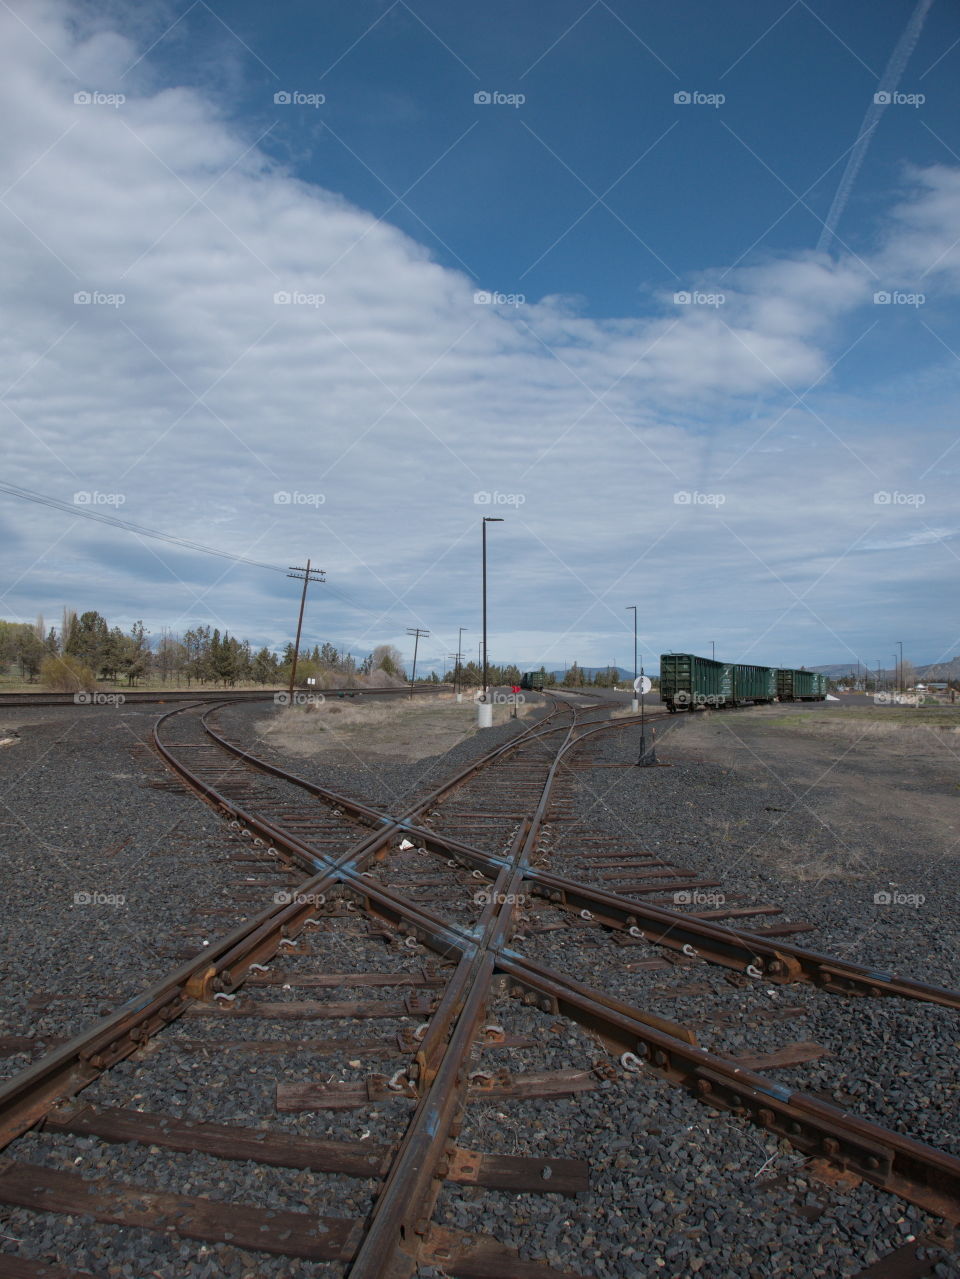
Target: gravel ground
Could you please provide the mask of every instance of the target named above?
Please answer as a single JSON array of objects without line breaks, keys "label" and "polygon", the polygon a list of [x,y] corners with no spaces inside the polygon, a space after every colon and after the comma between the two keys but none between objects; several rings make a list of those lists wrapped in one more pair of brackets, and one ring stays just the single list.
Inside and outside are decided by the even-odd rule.
[{"label": "gravel ground", "polygon": [[[248,867],[225,859],[239,841],[209,808],[170,782],[170,774],[146,747],[157,708],[92,708],[0,712],[0,726],[15,724],[20,741],[0,752],[1,825],[6,851],[3,867],[5,937],[0,962],[0,1035],[34,1035],[39,1042],[70,1035],[155,981],[197,950],[203,938],[225,933],[261,903],[232,901]],[[30,1053],[0,1059],[0,1071],[10,1075],[29,1062]],[[224,914],[192,915],[200,906],[212,906]],[[263,889],[263,906],[272,895]]]},{"label": "gravel ground", "polygon": [[[513,1245],[524,1256],[592,1276],[729,1279],[853,1275],[936,1222],[866,1183],[844,1191],[815,1182],[804,1158],[753,1127],[705,1107],[649,1073],[621,1074],[567,1100],[473,1102],[459,1141],[472,1149],[588,1159],[592,1189],[576,1201],[556,1195],[508,1195],[448,1184],[442,1192],[436,1220]],[[214,859],[235,846],[222,823],[197,800],[129,785],[132,772],[143,787],[152,765],[136,748],[154,715],[127,713],[133,723],[119,732],[118,712],[103,708],[70,729],[66,721],[22,731],[21,743],[0,756],[0,768],[19,781],[5,819],[55,837],[69,874],[89,876],[78,891],[119,892],[91,884],[113,866],[130,885],[137,923],[159,947],[150,961],[112,924],[63,943],[59,979],[68,998],[41,1011],[44,1032],[92,1002],[82,988],[93,972],[113,1005],[118,983],[128,994],[166,968],[176,910],[236,885],[239,867]],[[707,760],[699,740],[684,754],[681,720],[660,736],[659,751],[675,768],[578,770],[563,780],[562,797],[588,816],[590,832],[614,836],[626,851],[645,849],[721,880],[741,897],[787,906],[784,918],[809,920],[819,929],[797,941],[943,984],[960,984],[940,931],[950,918],[949,902],[936,899],[935,911],[889,909],[877,927],[875,902],[846,876],[797,883],[763,842],[775,820],[778,838],[815,853],[836,853],[809,807],[794,805],[798,777]],[[566,928],[528,934],[519,949],[696,1028],[703,1044],[727,1053],[770,1050],[796,1038],[816,1039],[836,1055],[774,1074],[780,1082],[837,1096],[847,1106],[948,1149],[960,1149],[950,1066],[960,1037],[954,1015],[904,1001],[841,1000],[803,987],[744,988],[698,962],[653,972],[626,968],[657,949],[619,947],[599,929]],[[270,1123],[306,1135],[389,1141],[400,1136],[408,1112],[403,1102],[354,1111],[275,1115],[277,1080],[358,1079],[397,1068],[404,1056],[353,1057],[354,1046],[321,1055],[300,1041],[312,1036],[366,1041],[385,1038],[420,1018],[306,1023],[237,1020],[236,1026],[185,1016],[139,1056],[114,1068],[83,1095],[87,1101],[245,1124]],[[15,1157],[226,1200],[341,1216],[366,1212],[375,1184],[39,1133],[17,1142]],[[339,1275],[341,1267],[271,1259],[223,1246],[207,1250],[157,1234],[17,1211],[6,1214],[1,1232],[22,1256],[49,1257],[111,1277]],[[255,739],[262,708],[236,707],[222,713],[228,735],[319,783],[396,809],[514,730],[512,724],[476,735],[439,759],[381,769],[376,794],[366,766],[286,760]],[[576,1026],[502,998],[491,1014],[506,1030],[534,1036],[535,1046],[483,1055],[514,1070],[587,1068],[610,1055]],[[348,918],[332,920],[311,939],[311,955],[285,958],[284,972],[419,969],[428,957],[371,938]],[[37,844],[13,874],[31,903],[10,949],[0,1008],[21,1033],[27,1009],[14,1002],[14,986],[35,992],[37,955],[51,930],[53,896],[37,902],[32,877],[47,845]],[[297,1050],[277,1055],[187,1051],[187,1041],[214,1043],[227,1033],[242,1039],[295,1038]],[[551,867],[572,875],[579,864],[576,821],[550,827]],[[588,748],[597,763],[636,758],[637,730],[626,729]],[[892,881],[908,871],[917,854],[894,841],[876,853]],[[847,1059],[852,1041],[869,1053],[870,1078],[860,1079]],[[351,988],[305,998],[385,998],[388,992]],[[959,1275],[957,1258],[938,1253],[937,1276]],[[758,1016],[785,1006],[804,1009],[785,1022]],[[120,849],[108,859],[99,850],[114,828]],[[243,996],[258,1002],[281,997],[267,986]],[[172,830],[184,835],[186,851],[171,855]],[[535,915],[539,925],[560,917],[549,907]],[[172,887],[147,895],[158,874]],[[737,1016],[730,1025],[716,1022],[718,1010]],[[110,905],[114,921],[132,909]],[[710,993],[679,993],[695,983]],[[92,956],[78,973],[79,951]]]},{"label": "gravel ground", "polygon": [[[146,744],[159,711],[157,707],[101,707],[0,710],[0,737],[15,732],[20,740],[0,751],[0,827],[7,851],[3,868],[5,938],[0,956],[0,1035],[33,1036],[39,1045],[71,1035],[146,987],[200,948],[204,939],[220,936],[273,900],[270,889],[252,892],[241,887],[250,867],[224,859],[240,846],[234,833],[209,808],[178,786]],[[510,723],[470,737],[448,755],[407,765],[392,763],[374,772],[370,767],[311,766],[273,754],[272,759],[322,783],[393,809],[521,729]],[[251,742],[265,706],[242,704],[224,711],[222,722],[229,735]],[[27,1052],[0,1059],[0,1077],[16,1074],[36,1053]],[[269,877],[257,867],[256,879]]]},{"label": "gravel ground", "polygon": [[[413,762],[394,760],[364,764],[346,750],[336,759],[326,752],[313,758],[290,755],[282,750],[274,738],[261,736],[260,728],[274,710],[243,704],[226,707],[218,716],[226,736],[247,746],[253,753],[315,783],[395,813],[409,806],[473,760],[527,730],[534,722],[534,716],[504,723],[471,735],[444,754]],[[550,708],[544,699],[542,715]]]},{"label": "gravel ground", "polygon": [[[439,1201],[444,1223],[490,1234],[532,1260],[541,1260],[587,1275],[632,1279],[658,1274],[674,1279],[700,1274],[715,1279],[766,1279],[773,1275],[809,1277],[852,1275],[933,1224],[920,1212],[864,1184],[842,1193],[817,1185],[803,1165],[806,1161],[772,1138],[701,1105],[650,1074],[642,1073],[599,1084],[598,1089],[560,1100],[494,1102],[470,1107],[461,1142],[504,1153],[587,1159],[591,1170],[591,1190],[574,1201],[560,1196],[493,1196],[480,1190],[446,1185]],[[554,1031],[552,1017],[505,1004],[495,1009],[496,1020],[510,1029],[530,1031],[531,1017],[539,1018],[538,1043],[544,1046],[537,1068],[583,1067],[603,1055],[577,1031]],[[946,1259],[935,1270],[941,1277],[957,1273]],[[788,1180],[765,1191],[763,1183],[781,1174]]]},{"label": "gravel ground", "polygon": [[[884,810],[890,808],[891,760],[888,752],[868,742],[853,756],[845,743],[835,746],[813,737],[803,739],[766,727],[762,711],[739,711],[735,713],[674,717],[658,726],[658,758],[671,767],[643,769],[599,769],[576,773],[590,830],[623,837],[623,849],[648,851],[722,881],[728,894],[784,907],[782,919],[816,924],[816,932],[798,935],[797,944],[936,985],[960,988],[960,917],[957,906],[960,883],[960,813],[955,833],[917,828],[917,821],[884,821]],[[915,809],[922,810],[925,794],[940,795],[947,786],[956,794],[956,761],[950,756],[918,759],[912,751],[895,760],[899,786],[915,796]],[[868,805],[878,817],[862,844],[855,844],[856,828],[841,827],[833,815],[849,779],[859,809]],[[627,729],[600,738],[593,748],[600,763],[637,759],[637,729]],[[577,852],[578,825],[569,823],[552,837],[556,868],[579,864],[563,854]],[[886,892],[925,900],[877,903],[874,894]]]}]

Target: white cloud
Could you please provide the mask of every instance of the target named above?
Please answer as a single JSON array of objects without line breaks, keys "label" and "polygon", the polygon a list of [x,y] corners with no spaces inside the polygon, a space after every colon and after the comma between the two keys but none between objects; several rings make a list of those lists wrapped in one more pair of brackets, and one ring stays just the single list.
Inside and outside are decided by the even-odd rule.
[{"label": "white cloud", "polygon": [[[771,260],[689,284],[726,295],[717,307],[651,298],[655,314],[598,321],[558,296],[507,309],[474,304],[475,281],[434,261],[423,247],[388,224],[279,168],[258,148],[255,136],[197,91],[123,75],[141,51],[115,31],[72,37],[66,6],[20,5],[34,35],[6,9],[0,15],[8,72],[0,81],[0,102],[11,124],[2,161],[4,312],[0,349],[10,480],[63,498],[82,488],[125,494],[124,514],[137,522],[282,563],[311,554],[329,570],[331,584],[385,610],[410,590],[377,631],[332,600],[322,606],[331,633],[371,643],[416,621],[443,631],[476,612],[477,490],[524,494],[498,536],[497,617],[531,661],[533,595],[544,635],[562,633],[581,614],[585,662],[610,660],[595,634],[625,626],[621,596],[680,587],[657,642],[671,648],[716,586],[715,607],[731,606],[720,572],[741,573],[756,587],[754,629],[792,602],[782,583],[809,572],[809,546],[829,565],[869,526],[877,474],[855,460],[880,455],[846,422],[836,430],[853,454],[791,401],[822,377],[863,326],[845,331],[876,284],[862,264],[807,254]],[[285,634],[274,584],[236,570],[198,606],[194,597],[222,571],[158,547],[140,551],[78,526],[4,603],[8,615],[40,594],[160,622],[210,606],[230,628],[279,640]],[[913,176],[918,189],[896,209],[874,267],[885,277],[926,272],[955,288],[960,175],[940,167]],[[69,519],[31,508],[13,512],[23,543],[7,557],[4,590],[68,529]],[[677,489],[717,490],[733,537],[701,510],[683,511],[672,499]],[[123,105],[75,104],[78,89],[114,92],[123,84]],[[825,613],[848,591],[844,568],[817,595]],[[277,490],[323,493],[323,504],[279,506]],[[80,290],[125,300],[75,305]],[[145,576],[165,578],[162,604]],[[277,292],[304,297],[277,305]],[[812,464],[817,477],[793,484]]]}]

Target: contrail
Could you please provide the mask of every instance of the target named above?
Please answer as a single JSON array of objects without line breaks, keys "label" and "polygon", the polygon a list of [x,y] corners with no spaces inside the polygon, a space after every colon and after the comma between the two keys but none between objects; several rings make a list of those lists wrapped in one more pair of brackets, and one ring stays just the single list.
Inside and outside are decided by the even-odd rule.
[{"label": "contrail", "polygon": [[[885,107],[874,98],[867,110],[859,135],[851,152],[817,244],[818,251],[829,251],[835,236],[836,229],[845,209],[871,140]],[[904,31],[891,56],[877,88],[877,95],[895,93],[910,57],[914,50],[933,0],[919,0]]]}]

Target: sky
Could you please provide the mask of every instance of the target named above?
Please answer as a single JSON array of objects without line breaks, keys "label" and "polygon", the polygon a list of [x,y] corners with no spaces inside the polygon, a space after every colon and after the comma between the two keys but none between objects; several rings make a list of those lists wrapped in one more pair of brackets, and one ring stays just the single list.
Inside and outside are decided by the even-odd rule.
[{"label": "sky", "polygon": [[[646,668],[668,649],[784,667],[856,662],[892,667],[898,640],[917,665],[960,653],[958,471],[960,467],[960,9],[944,0],[777,0],[767,5],[686,0],[669,6],[590,0],[462,6],[424,0],[124,4],[5,0],[0,6],[0,96],[7,125],[0,149],[0,433],[0,617],[56,622],[64,605],[177,632],[204,623],[279,648],[292,636],[300,587],[286,572],[310,559],[327,577],[309,592],[304,638],[361,654],[386,641],[408,653],[407,628],[427,628],[419,660],[438,669],[459,642],[475,654],[481,627],[481,525],[488,524],[490,660],[499,662],[633,666],[633,604]],[[108,523],[113,518],[184,541],[164,541]]]}]

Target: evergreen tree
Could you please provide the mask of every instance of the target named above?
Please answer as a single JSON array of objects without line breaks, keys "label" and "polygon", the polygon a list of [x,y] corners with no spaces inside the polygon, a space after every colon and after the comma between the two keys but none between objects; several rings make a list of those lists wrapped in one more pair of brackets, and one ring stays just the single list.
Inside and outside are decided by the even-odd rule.
[{"label": "evergreen tree", "polygon": [[264,646],[252,660],[252,677],[255,682],[261,685],[265,685],[276,681],[278,664],[275,656]]}]

